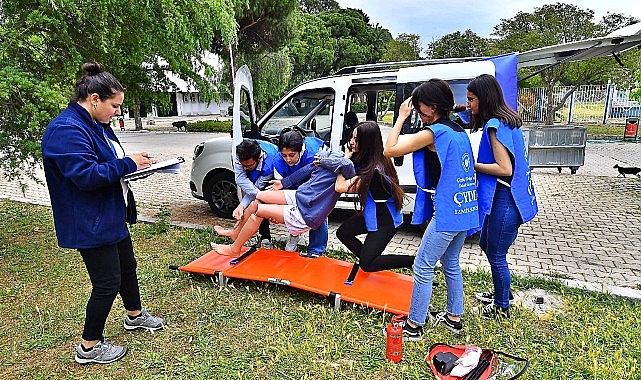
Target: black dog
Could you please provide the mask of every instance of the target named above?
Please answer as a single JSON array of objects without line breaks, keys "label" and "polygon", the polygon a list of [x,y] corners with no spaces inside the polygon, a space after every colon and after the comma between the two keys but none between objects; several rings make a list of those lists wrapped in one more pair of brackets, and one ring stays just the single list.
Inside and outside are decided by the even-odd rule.
[{"label": "black dog", "polygon": [[173,126],[177,128],[177,131],[181,131],[182,130],[186,132],[187,126],[187,122],[183,120],[182,121],[178,121],[172,122],[172,126]]},{"label": "black dog", "polygon": [[623,176],[624,178],[626,174],[637,175],[635,176],[640,177],[639,173],[641,172],[641,168],[637,167],[621,167],[617,164],[616,164],[612,167],[617,169],[619,173],[618,177],[619,176]]}]

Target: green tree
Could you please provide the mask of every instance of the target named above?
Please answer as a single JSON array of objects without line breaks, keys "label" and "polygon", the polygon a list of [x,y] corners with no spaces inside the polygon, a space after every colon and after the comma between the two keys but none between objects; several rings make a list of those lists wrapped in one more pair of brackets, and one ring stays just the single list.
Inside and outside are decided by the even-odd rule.
[{"label": "green tree", "polygon": [[[220,84],[220,89],[231,94],[236,69],[246,63],[252,72],[253,80],[257,83],[266,83],[269,88],[255,87],[255,101],[263,105],[269,104],[275,93],[282,93],[281,87],[288,88],[291,70],[283,71],[279,81],[271,84],[260,77],[264,75],[270,78],[274,79],[275,70],[283,70],[283,63],[281,59],[284,46],[295,36],[296,27],[294,13],[298,8],[298,0],[248,0],[248,7],[239,2],[235,10],[235,16],[238,26],[238,41],[233,47],[233,54],[229,50],[231,45],[220,39],[215,39],[212,44],[212,51],[221,56],[225,62],[224,77],[231,79]],[[227,88],[224,83],[232,84]],[[275,66],[269,68],[270,63]]]},{"label": "green tree", "polygon": [[421,37],[415,34],[411,34],[401,33],[396,39],[389,42],[385,51],[381,59],[381,62],[388,62],[409,61],[421,59]]},{"label": "green tree", "polygon": [[458,31],[444,36],[434,40],[429,44],[426,50],[428,57],[432,59],[451,58],[474,57],[479,57],[489,55],[491,47],[490,41],[477,35],[469,29],[462,33]]},{"label": "green tree", "polygon": [[347,66],[379,62],[384,52],[387,45],[392,39],[391,35],[387,29],[384,29],[377,25],[373,26],[369,25],[369,18],[362,10],[354,9],[342,9],[322,13],[318,16],[329,30],[331,38],[336,42],[335,59],[331,70],[336,71]]},{"label": "green tree", "polygon": [[337,1],[333,0],[299,0],[300,10],[304,13],[314,14],[318,14],[324,12],[333,10],[340,9],[340,6]]},{"label": "green tree", "polygon": [[[524,51],[546,46],[576,41],[605,35],[614,29],[616,23],[626,20],[631,22],[632,18],[621,15],[607,15],[598,23],[594,21],[594,12],[589,9],[583,9],[578,6],[560,3],[541,6],[535,9],[532,13],[520,12],[512,18],[502,20],[494,29],[494,34],[500,38],[497,43],[497,47],[503,52]],[[547,97],[544,119],[545,124],[552,124],[557,111],[562,108],[565,102],[580,85],[599,82],[611,75],[616,66],[611,58],[599,58],[581,62],[563,63],[545,70],[538,74],[541,82],[546,89]],[[553,97],[553,87],[560,85],[570,86],[567,92],[558,97]],[[520,76],[526,77],[533,73],[537,68],[521,69]],[[535,80],[529,80],[525,85],[538,84]]]},{"label": "green tree", "polygon": [[331,37],[331,32],[325,25],[322,19],[313,15],[302,13],[297,13],[296,18],[296,23],[298,32],[296,36],[290,43],[289,47],[290,55],[293,65],[292,82],[299,83],[320,76],[325,76],[330,74],[334,66],[336,46],[336,41]]},{"label": "green tree", "polygon": [[269,106],[279,99],[288,88],[292,76],[293,68],[288,49],[286,47],[276,52],[264,52],[252,57],[246,63],[251,70],[254,90],[254,99],[257,114],[261,115]]},{"label": "green tree", "polygon": [[66,0],[38,2],[23,0],[3,0],[0,4],[0,60],[2,67],[0,77],[0,154],[7,158],[1,164],[5,176],[14,180],[24,175],[33,177],[33,170],[40,157],[39,139],[48,121],[60,111],[73,91],[72,85],[83,62],[90,60],[99,61],[119,78],[127,90],[125,105],[137,109],[139,104],[150,101],[160,104],[168,104],[167,89],[174,85],[167,78],[170,71],[199,88],[205,96],[214,96],[214,87],[207,75],[215,70],[203,61],[203,53],[215,39],[230,42],[236,40],[236,23],[234,19],[234,7],[246,3],[239,0],[205,0],[197,2],[187,2],[168,0],[151,0],[144,2],[123,2],[112,0],[81,2]]}]

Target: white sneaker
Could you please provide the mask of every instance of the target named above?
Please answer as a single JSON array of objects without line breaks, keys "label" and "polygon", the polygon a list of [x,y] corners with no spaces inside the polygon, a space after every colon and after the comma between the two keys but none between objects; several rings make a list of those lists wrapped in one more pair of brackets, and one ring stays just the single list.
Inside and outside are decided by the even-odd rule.
[{"label": "white sneaker", "polygon": [[289,235],[288,240],[286,244],[285,249],[287,251],[293,252],[297,251],[298,244],[300,240],[300,235],[295,236],[293,235]]}]

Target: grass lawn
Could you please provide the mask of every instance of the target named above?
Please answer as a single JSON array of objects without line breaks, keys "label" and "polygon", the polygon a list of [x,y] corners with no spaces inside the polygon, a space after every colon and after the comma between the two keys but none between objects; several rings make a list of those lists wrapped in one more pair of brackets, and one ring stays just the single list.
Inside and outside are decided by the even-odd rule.
[{"label": "grass lawn", "polygon": [[[107,365],[78,365],[73,361],[74,345],[79,342],[90,285],[81,259],[77,251],[57,248],[50,208],[0,200],[0,343],[0,379],[392,379],[433,379],[424,358],[432,343],[475,344],[529,358],[532,364],[523,379],[641,379],[641,304],[620,298],[566,288],[554,282],[518,277],[514,279],[514,290],[539,288],[556,293],[565,301],[564,310],[544,321],[527,308],[514,307],[511,320],[485,321],[469,313],[464,318],[465,332],[457,337],[440,326],[427,328],[424,341],[404,343],[404,361],[396,365],[384,361],[385,342],[381,329],[389,323],[390,314],[346,304],[341,312],[335,312],[327,299],[287,287],[250,281],[231,280],[227,288],[220,290],[210,277],[190,275],[168,270],[169,264],[185,264],[207,252],[215,234],[210,230],[193,230],[172,227],[162,220],[155,224],[136,224],[131,229],[138,260],[138,272],[144,307],[168,320],[167,328],[156,333],[126,332],[122,327],[123,308],[119,297],[108,319],[105,334],[112,342],[128,346],[130,351],[123,360]],[[487,272],[464,272],[467,311],[478,304],[473,298],[473,293],[490,288],[491,278]],[[439,271],[432,304],[435,309],[445,308],[444,279]],[[344,257],[341,253],[331,252],[333,257]]]}]

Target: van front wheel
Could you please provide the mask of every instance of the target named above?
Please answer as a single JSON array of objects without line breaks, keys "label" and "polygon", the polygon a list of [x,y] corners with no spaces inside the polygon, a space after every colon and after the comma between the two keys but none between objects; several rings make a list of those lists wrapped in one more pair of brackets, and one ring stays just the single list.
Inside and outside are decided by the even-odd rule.
[{"label": "van front wheel", "polygon": [[204,188],[204,194],[212,212],[219,217],[231,219],[233,211],[239,204],[237,189],[234,174],[230,172],[223,172],[215,175],[206,181]]}]

